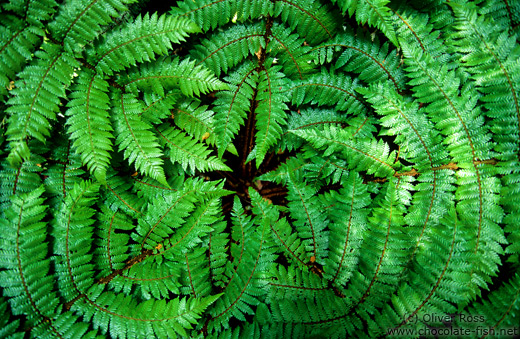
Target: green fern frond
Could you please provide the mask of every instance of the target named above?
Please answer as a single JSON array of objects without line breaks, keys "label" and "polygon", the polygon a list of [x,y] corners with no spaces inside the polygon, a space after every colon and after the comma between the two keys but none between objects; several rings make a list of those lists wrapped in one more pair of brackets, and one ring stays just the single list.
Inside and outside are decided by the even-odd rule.
[{"label": "green fern frond", "polygon": [[202,105],[198,99],[187,99],[178,104],[173,110],[174,120],[176,126],[186,132],[196,140],[204,141],[210,145],[214,145],[216,141],[216,136],[214,132],[214,112],[206,105]]},{"label": "green fern frond", "polygon": [[[257,227],[252,227],[251,223],[240,225],[243,235],[243,250],[241,254],[241,263],[235,269],[235,273],[230,280],[225,288],[222,296],[217,302],[214,308],[209,312],[212,316],[210,324],[212,330],[217,330],[222,327],[229,328],[229,319],[234,316],[238,319],[244,320],[246,314],[253,314],[252,308],[260,303],[259,297],[261,294],[260,289],[267,283],[262,279],[263,273],[268,271],[269,267],[268,263],[274,259],[269,254],[269,250],[262,246],[267,242],[268,233],[266,231],[267,225],[272,221],[265,217],[271,213],[267,204],[254,190],[250,190],[249,193],[251,197],[253,205],[253,212],[258,216]],[[233,208],[235,217],[233,222],[238,223],[242,222],[240,217],[243,213],[242,207],[237,199],[235,199]]]},{"label": "green fern frond", "polygon": [[[440,128],[443,134],[456,136],[466,142],[457,142],[467,149],[463,153],[461,149],[453,156],[456,162],[468,161],[468,157],[483,159],[489,158],[489,146],[483,147],[490,141],[486,133],[476,133],[481,129],[485,130],[482,120],[476,117],[478,112],[475,108],[476,100],[478,96],[472,88],[466,88],[463,95],[459,97],[461,81],[454,72],[448,70],[446,66],[442,65],[417,47],[401,42],[406,64],[408,76],[412,79],[409,83],[413,86],[413,90],[419,101],[429,105],[424,108],[427,113],[432,115],[432,119]],[[482,150],[474,149],[475,145],[481,145]],[[459,157],[463,154],[467,159]],[[434,111],[438,116],[433,117]],[[478,139],[473,141],[473,137]]]},{"label": "green fern frond", "polygon": [[[449,10],[447,1],[441,0],[437,1],[431,1],[427,5],[430,9],[432,13],[432,18],[431,16],[430,21],[433,25],[435,29],[444,34],[454,30],[452,26],[454,24],[455,20],[453,12]],[[417,8],[417,3],[412,7]]]},{"label": "green fern frond", "polygon": [[187,337],[187,332],[197,321],[206,308],[218,299],[219,294],[205,298],[176,298],[169,301],[151,299],[138,303],[132,297],[110,292],[104,292],[89,303],[73,305],[77,313],[82,314],[85,321],[92,322],[104,333],[108,334],[113,338],[121,339],[135,336],[134,329],[141,335],[148,337],[173,338],[180,336]]},{"label": "green fern frond", "polygon": [[126,5],[136,1],[134,0],[110,0],[101,2],[96,0],[82,0],[78,1],[72,0],[64,3],[60,8],[58,13],[54,19],[48,26],[49,31],[54,40],[62,42],[66,51],[75,54],[80,52],[100,34],[105,26],[113,22],[113,18],[117,18],[124,12],[128,10]]},{"label": "green fern frond", "polygon": [[234,196],[231,212],[232,220],[230,236],[231,236],[231,242],[225,255],[228,260],[223,268],[224,272],[221,282],[223,288],[227,288],[232,280],[237,276],[240,265],[244,262],[247,255],[247,249],[246,244],[247,240],[251,235],[253,231],[254,225],[252,216],[246,214],[239,199]]},{"label": "green fern frond", "polygon": [[29,1],[25,0],[12,0],[1,5],[6,12],[11,12],[15,14],[21,18],[25,18],[29,24],[39,28],[43,28],[44,22],[48,21],[52,16],[55,12],[58,5],[55,0],[45,0],[37,1],[33,0]]},{"label": "green fern frond", "polygon": [[[480,326],[489,330],[489,335],[502,336],[515,335],[518,330],[517,320],[520,309],[520,276],[516,274],[508,281],[503,283],[500,288],[490,293],[486,299],[478,303],[474,303],[464,311],[468,313],[463,313],[456,321],[457,325],[469,330],[477,332],[477,327]],[[479,314],[482,318],[482,322],[464,322],[463,315]]]},{"label": "green fern frond", "polygon": [[342,182],[342,186],[339,191],[332,191],[323,197],[323,204],[330,207],[327,212],[331,220],[330,229],[328,258],[325,259],[324,270],[324,276],[337,286],[342,286],[349,281],[358,264],[360,252],[360,248],[368,226],[367,217],[368,211],[367,207],[370,203],[370,197],[368,193],[366,185],[364,185],[360,176],[355,172],[350,172],[346,178]]},{"label": "green fern frond", "polygon": [[440,138],[432,123],[428,121],[416,104],[412,102],[404,102],[403,98],[392,89],[387,88],[381,85],[371,86],[369,90],[360,90],[378,113],[384,115],[381,121],[383,126],[389,128],[388,134],[397,135],[395,141],[404,146],[400,149],[403,153],[402,158],[414,163],[414,169],[420,173],[416,187],[417,191],[413,196],[413,203],[405,219],[411,227],[410,234],[416,234],[417,240],[410,261],[414,258],[415,252],[422,244],[430,228],[437,227],[438,221],[446,212],[446,204],[453,199],[453,195],[455,178],[453,172],[448,170],[450,165],[446,163],[449,158],[448,153],[441,145]]},{"label": "green fern frond", "polygon": [[302,175],[296,171],[289,174],[287,187],[288,191],[287,198],[288,202],[287,206],[291,211],[292,226],[297,231],[298,235],[305,247],[306,253],[308,256],[307,261],[311,260],[321,265],[328,255],[328,248],[329,232],[327,231],[328,221],[325,214],[322,212],[325,207],[318,198],[316,189],[304,183]]},{"label": "green fern frond", "polygon": [[182,274],[181,280],[183,285],[181,288],[182,293],[194,297],[204,297],[210,295],[212,287],[210,281],[210,272],[208,260],[206,253],[205,248],[194,248],[190,253],[186,253],[176,261],[187,269]]},{"label": "green fern frond", "polygon": [[283,253],[285,258],[290,262],[298,263],[302,267],[308,263],[310,257],[309,253],[311,252],[305,248],[308,247],[308,241],[301,241],[297,233],[293,231],[291,224],[283,217],[271,226],[271,232],[274,241],[283,250],[278,252]]},{"label": "green fern frond", "polygon": [[188,167],[193,171],[198,170],[202,171],[211,170],[218,170],[229,171],[231,169],[215,156],[210,155],[211,151],[203,144],[199,142],[177,129],[173,128],[168,124],[163,124],[156,129],[159,138],[169,149],[170,160],[174,163],[179,163],[185,171]]},{"label": "green fern frond", "polygon": [[164,242],[162,248],[158,251],[158,255],[162,255],[166,258],[171,258],[178,255],[183,255],[192,251],[196,248],[209,233],[213,231],[212,225],[219,219],[219,214],[220,203],[219,198],[212,198],[199,204],[186,220],[185,224],[181,228],[177,229],[177,232]]},{"label": "green fern frond", "polygon": [[128,216],[124,213],[120,211],[114,211],[109,208],[107,203],[100,208],[100,212],[97,215],[98,222],[95,231],[97,238],[95,241],[95,255],[97,263],[95,268],[99,271],[96,276],[97,279],[110,275],[115,270],[124,269],[125,263],[130,257],[128,244],[129,235],[122,232],[133,230],[134,226]]},{"label": "green fern frond", "polygon": [[100,336],[97,330],[90,330],[88,323],[83,322],[80,316],[75,314],[72,312],[63,312],[56,317],[53,322],[59,330],[59,334],[53,330],[49,331],[49,325],[44,321],[34,328],[31,329],[31,333],[36,337],[56,337],[54,336],[69,338],[79,337],[87,339],[98,339]]},{"label": "green fern frond", "polygon": [[171,111],[180,98],[181,94],[179,90],[175,89],[170,91],[169,91],[163,96],[158,95],[154,93],[147,92],[143,93],[143,97],[144,105],[143,112],[141,113],[141,117],[143,120],[153,124],[160,124],[165,119],[172,115]]},{"label": "green fern frond", "polygon": [[360,322],[355,320],[351,321],[347,321],[340,310],[348,309],[349,306],[343,298],[338,298],[329,290],[323,290],[322,293],[316,293],[316,296],[310,296],[293,301],[283,299],[276,303],[272,304],[272,312],[274,324],[290,324],[290,326],[296,328],[295,333],[302,333],[306,336],[334,338],[340,338],[348,336],[345,328],[354,329],[360,327]]},{"label": "green fern frond", "polygon": [[20,319],[11,319],[12,310],[11,310],[7,301],[4,297],[0,297],[0,336],[4,338],[19,339],[23,338],[23,332],[16,332],[20,324]]},{"label": "green fern frond", "polygon": [[307,270],[303,271],[294,269],[294,266],[291,266],[287,269],[282,266],[273,273],[273,276],[266,302],[271,303],[277,303],[281,300],[288,301],[294,301],[300,299],[310,299],[313,297],[324,297],[330,291],[324,281],[317,275]]},{"label": "green fern frond", "polygon": [[192,22],[187,19],[165,15],[159,16],[156,14],[151,15],[146,14],[144,17],[139,16],[132,22],[125,25],[118,30],[114,30],[109,33],[92,48],[87,51],[87,61],[93,65],[97,72],[109,75],[121,70],[130,66],[134,66],[138,63],[155,60],[156,55],[163,55],[172,49],[172,44],[178,43],[185,40],[185,37],[190,33],[198,32],[199,28]]},{"label": "green fern frond", "polygon": [[[468,264],[464,258],[471,252],[471,244],[466,241],[468,233],[457,219],[455,209],[451,208],[436,227],[431,227],[424,230],[427,234],[417,253],[417,260],[414,265],[407,283],[401,285],[390,303],[386,305],[381,313],[376,314],[372,335],[381,335],[391,329],[397,331],[401,328],[411,328],[415,331],[423,331],[427,328],[445,326],[437,319],[428,318],[429,314],[447,315],[455,313],[457,309],[454,305],[464,302],[462,297],[468,293],[467,285],[471,278],[468,269]],[[426,319],[426,321],[416,321],[419,319]],[[433,256],[437,260],[432,260]]]},{"label": "green fern frond", "polygon": [[3,2],[0,6],[3,11],[10,11],[17,15],[18,16],[22,17],[25,13],[26,9],[26,2],[23,0],[11,0],[11,1],[4,3]]},{"label": "green fern frond", "polygon": [[382,125],[388,129],[387,134],[392,135],[397,135],[396,142],[404,146],[400,149],[404,153],[402,157],[413,163],[416,169],[421,172],[446,164],[446,159],[449,157],[446,151],[441,145],[441,139],[439,133],[435,130],[433,125],[419,109],[418,105],[413,102],[405,102],[403,97],[397,93],[394,89],[381,84],[371,85],[370,89],[360,88],[357,91],[364,95],[367,100],[378,113],[385,116],[381,119]]},{"label": "green fern frond", "polygon": [[484,0],[479,3],[479,13],[493,18],[495,22],[501,26],[509,27],[510,32],[518,35],[520,24],[520,4],[514,1],[488,0]]},{"label": "green fern frond", "polygon": [[456,192],[456,198],[461,200],[457,206],[457,210],[462,220],[475,229],[476,236],[474,244],[474,249],[475,253],[487,252],[486,256],[481,257],[479,261],[475,264],[475,270],[480,277],[475,279],[475,282],[480,285],[485,285],[484,281],[490,281],[489,276],[493,276],[498,269],[498,265],[500,261],[499,256],[503,254],[502,245],[508,244],[504,234],[504,229],[499,226],[504,214],[503,209],[497,205],[501,186],[500,182],[497,178],[489,176],[494,170],[484,166],[479,166],[482,173],[481,182],[476,181],[480,178],[470,172],[462,171],[458,181],[459,187]]},{"label": "green fern frond", "polygon": [[502,27],[482,16],[478,16],[475,8],[453,4],[452,7],[457,20],[455,27],[457,30],[453,37],[454,48],[462,54],[461,60],[468,71],[472,74],[478,89],[483,95],[482,100],[487,111],[486,115],[493,119],[490,129],[494,132],[500,159],[506,161],[520,158],[520,152],[520,94],[519,79],[520,66],[517,61],[520,53],[515,37],[509,37]]},{"label": "green fern frond", "polygon": [[258,104],[255,110],[256,118],[256,131],[255,138],[256,144],[254,150],[251,155],[254,153],[257,168],[260,166],[269,148],[279,140],[282,134],[282,129],[286,122],[286,114],[288,97],[285,93],[287,87],[287,83],[284,79],[284,74],[280,72],[280,67],[267,65],[265,69],[260,73],[258,83],[256,99],[258,100]]},{"label": "green fern frond", "polygon": [[258,75],[254,71],[256,64],[252,63],[245,63],[225,79],[231,89],[218,92],[216,95],[217,99],[215,102],[215,125],[214,129],[217,136],[218,155],[220,159],[224,152],[246,118],[251,105],[251,101],[255,96],[258,79]]},{"label": "green fern frond", "polygon": [[311,63],[312,57],[309,53],[310,47],[306,45],[306,41],[297,34],[290,34],[292,33],[290,29],[280,24],[273,24],[271,31],[271,37],[269,44],[266,49],[271,55],[277,59],[277,63],[281,64],[285,74],[289,77],[303,79],[303,76],[311,72],[315,66]]},{"label": "green fern frond", "polygon": [[262,181],[269,181],[277,183],[277,184],[286,185],[289,179],[289,175],[294,169],[298,169],[302,168],[306,164],[305,160],[302,155],[298,155],[293,157],[288,158],[287,161],[274,170],[267,173],[261,175],[258,179]]},{"label": "green fern frond", "polygon": [[411,44],[418,44],[423,51],[427,51],[433,58],[440,58],[441,63],[453,62],[451,56],[447,51],[442,39],[438,39],[438,34],[433,28],[433,24],[429,23],[430,16],[426,13],[417,11],[405,3],[403,3],[395,10],[391,8],[392,13],[392,20],[396,29],[396,33],[399,39],[406,41]]},{"label": "green fern frond", "polygon": [[275,1],[273,15],[280,18],[282,22],[288,25],[291,29],[296,31],[300,37],[304,38],[306,42],[312,45],[322,42],[327,39],[333,38],[342,22],[337,12],[332,9],[329,5],[325,5],[319,2],[314,1],[294,0],[281,0]]},{"label": "green fern frond", "polygon": [[229,21],[236,22],[243,22],[250,18],[252,19],[271,14],[273,9],[273,5],[270,1],[256,0],[239,0],[235,1],[203,0],[186,0],[175,4],[179,7],[172,8],[170,14],[190,18],[204,31],[212,30],[219,26],[226,25]]},{"label": "green fern frond", "polygon": [[183,0],[157,7],[148,0],[10,0],[0,4],[0,304],[0,337],[115,339],[160,338],[316,338],[415,337],[466,331],[477,337],[500,337],[515,327],[519,309],[520,227],[520,62],[520,3],[505,0]]},{"label": "green fern frond", "polygon": [[[145,199],[145,202],[153,200],[152,198],[166,194],[170,194],[172,192],[178,191],[185,179],[185,176],[181,175],[171,178],[169,178],[169,186],[159,183],[158,181],[146,176],[142,177],[135,173],[132,173],[136,175],[131,176],[133,183],[133,187],[132,191],[136,193],[139,198]],[[164,167],[167,168],[166,164]]]},{"label": "green fern frond", "polygon": [[[129,295],[133,295],[138,298],[145,300],[154,299],[165,299],[169,297],[170,293],[179,294],[181,285],[179,279],[181,273],[179,267],[175,265],[175,262],[169,260],[165,261],[159,259],[148,252],[143,253],[138,256],[134,250],[129,258],[122,264],[120,269],[108,271],[99,277],[98,283],[104,284],[108,282],[107,286],[114,292]],[[111,256],[112,260],[116,260],[116,256]],[[111,249],[116,249],[112,245]]]},{"label": "green fern frond", "polygon": [[506,248],[505,252],[509,254],[516,254],[517,258],[511,258],[513,262],[518,262],[520,258],[517,256],[520,252],[520,211],[516,203],[515,203],[520,196],[520,175],[518,169],[516,169],[510,174],[509,174],[503,178],[503,185],[501,193],[502,197],[501,201],[503,202],[504,207],[506,214],[503,221],[507,224],[504,230],[507,234],[507,239],[510,245]]},{"label": "green fern frond", "polygon": [[459,94],[460,79],[452,72],[425,53],[415,47],[401,42],[407,66],[406,70],[411,79],[410,83],[413,87],[416,97],[423,103],[430,104],[424,108],[428,114],[432,114],[432,121],[436,123],[443,134],[452,136],[450,140],[457,138],[461,140],[456,143],[457,146],[449,149],[455,162],[471,162],[478,159],[489,159],[494,156],[490,151],[491,147],[488,134],[482,120],[477,118],[478,111],[475,107],[478,96],[474,89],[466,86],[460,97]]},{"label": "green fern frond", "polygon": [[[406,258],[410,249],[405,245],[409,240],[402,228],[404,207],[397,202],[400,180],[394,178],[386,186],[379,198],[375,203],[375,207],[368,218],[369,224],[366,238],[361,247],[358,270],[351,276],[349,284],[344,293],[352,298],[354,303],[353,308],[343,316],[347,319],[352,320],[360,318],[368,322],[375,310],[389,302],[392,295],[396,290],[401,277],[399,273],[403,270],[403,259]],[[367,265],[368,262],[375,262],[377,265]]]},{"label": "green fern frond", "polygon": [[137,171],[147,175],[165,185],[168,185],[166,179],[163,168],[162,153],[156,136],[151,130],[152,126],[140,118],[139,115],[143,110],[142,106],[133,94],[124,94],[120,92],[114,91],[113,100],[113,110],[112,119],[117,137],[115,141],[120,151],[124,151],[124,159],[129,161],[130,164],[134,163]]},{"label": "green fern frond", "polygon": [[190,180],[184,186],[181,190],[168,193],[158,197],[148,206],[147,210],[154,213],[143,213],[138,220],[137,234],[134,235],[134,240],[139,243],[142,249],[152,250],[160,244],[164,247],[164,242],[171,237],[175,230],[181,227],[196,208],[196,206],[206,199],[227,195],[228,191],[222,189],[219,185],[217,186],[210,182]]},{"label": "green fern frond", "polygon": [[105,182],[106,173],[109,163],[111,157],[109,153],[112,149],[112,127],[108,115],[110,101],[107,93],[109,84],[99,76],[90,71],[85,70],[78,78],[77,82],[72,88],[71,99],[67,105],[68,109],[66,112],[69,137],[74,141],[73,146],[78,154],[81,156],[82,161],[99,182]]},{"label": "green fern frond", "polygon": [[46,191],[57,203],[61,203],[66,196],[68,192],[72,190],[75,184],[79,184],[85,172],[82,167],[81,157],[72,150],[72,142],[62,137],[54,141],[52,145],[53,146],[52,157],[53,163],[49,164],[45,172],[45,185]]},{"label": "green fern frond", "polygon": [[[51,318],[55,316],[59,300],[53,290],[54,281],[53,276],[49,275],[50,267],[50,259],[46,258],[48,249],[48,244],[46,240],[46,222],[42,221],[46,214],[46,208],[43,197],[44,187],[40,186],[39,188],[29,193],[21,194],[13,197],[11,207],[5,212],[5,218],[1,222],[2,229],[1,236],[1,260],[0,264],[3,269],[0,276],[0,282],[5,296],[9,298],[10,306],[14,314],[28,314],[29,325],[33,326],[47,318]],[[7,251],[8,245],[14,245],[14,250]]]},{"label": "green fern frond", "polygon": [[92,237],[85,237],[85,234],[92,234],[93,228],[95,211],[92,207],[97,196],[99,188],[99,184],[94,184],[84,181],[79,184],[75,184],[74,188],[65,199],[61,207],[53,228],[53,235],[55,240],[56,266],[56,273],[59,277],[58,281],[60,294],[67,302],[71,302],[86,292],[92,286],[94,279],[94,266],[92,263],[92,255],[90,251],[93,241]]},{"label": "green fern frond", "polygon": [[222,32],[218,32],[212,35],[211,38],[202,40],[200,44],[195,46],[192,51],[191,56],[199,61],[199,64],[203,63],[219,77],[222,72],[226,73],[244,59],[257,53],[261,48],[265,48],[265,24],[261,23],[246,25],[236,25]]},{"label": "green fern frond", "polygon": [[[488,110],[486,114],[491,118],[490,129],[495,135],[497,158],[503,160],[498,171],[505,173],[514,171],[520,151],[518,140],[520,128],[518,121],[520,117],[519,90],[517,84],[517,74],[520,69],[515,57],[519,55],[520,51],[517,47],[515,38],[507,35],[500,26],[482,16],[478,16],[475,7],[467,5],[466,7],[452,5],[457,20],[455,27],[454,40],[455,48],[462,53],[462,61],[472,75],[480,91],[484,95],[481,99]],[[484,229],[490,228],[493,240],[487,240],[493,244],[495,240],[501,243],[506,242],[496,225],[501,219],[503,212],[489,202],[492,197],[485,193],[484,198],[490,199],[484,202],[488,214],[484,215],[486,226],[491,220],[491,225]],[[515,175],[511,173],[506,175],[502,180],[511,188],[508,192],[513,192],[520,182],[514,179]],[[500,188],[487,178],[482,180],[486,187],[486,192],[500,192]],[[493,271],[495,266],[492,262],[497,263],[497,256],[486,262],[484,270]],[[506,229],[510,231],[515,228],[515,223],[509,215],[505,220],[508,225]],[[515,208],[506,210],[514,216]],[[505,199],[515,198],[510,196],[506,193]],[[513,247],[509,247],[509,253],[514,252]],[[509,239],[514,243],[514,236]],[[494,187],[487,190],[487,186]]]},{"label": "green fern frond", "polygon": [[103,200],[108,207],[109,205],[112,210],[120,210],[129,215],[136,216],[142,213],[145,203],[139,196],[132,191],[132,184],[131,179],[124,177],[114,170],[110,168],[107,172],[106,185],[103,191]]},{"label": "green fern frond", "polygon": [[4,212],[7,206],[11,204],[10,199],[11,196],[23,193],[28,193],[37,189],[42,184],[40,175],[42,171],[41,163],[46,160],[41,156],[37,154],[33,155],[31,160],[23,161],[17,166],[13,166],[6,160],[2,161],[1,165],[0,178],[1,178],[0,185],[2,192],[0,196],[0,201],[1,207],[0,211]]},{"label": "green fern frond", "polygon": [[381,141],[372,140],[368,141],[352,139],[350,134],[343,130],[332,126],[326,127],[321,131],[311,130],[291,130],[290,132],[304,139],[308,142],[315,148],[323,151],[325,156],[335,153],[346,159],[349,159],[349,168],[367,172],[376,176],[387,177],[393,176],[396,172],[393,163],[395,156],[394,151],[390,152],[388,145]]},{"label": "green fern frond", "polygon": [[[341,159],[334,155],[322,157],[320,152],[308,145],[302,147],[303,152],[302,158],[305,162],[304,168],[305,172],[305,177],[308,178],[309,184],[312,184],[314,188],[322,189],[328,185],[339,184],[342,177],[348,173],[347,161]],[[310,159],[315,159],[315,161],[310,161]]]},{"label": "green fern frond", "polygon": [[228,223],[220,222],[213,225],[214,231],[209,234],[208,239],[209,265],[211,279],[215,281],[214,286],[223,287],[226,279],[224,275],[226,272],[225,266],[229,263],[227,250],[229,245],[229,234],[225,230]]},{"label": "green fern frond", "polygon": [[1,21],[0,30],[0,101],[8,94],[8,88],[11,87],[10,82],[15,80],[15,76],[30,59],[33,51],[40,40],[40,36],[45,35],[41,29],[34,26],[26,26],[22,20],[9,14],[1,13],[0,16]]},{"label": "green fern frond", "polygon": [[[313,109],[309,108],[309,109],[300,110],[300,112],[291,112],[288,117],[287,122],[287,130],[296,130],[312,128],[318,129],[322,126],[329,125],[345,126],[351,118],[334,110],[328,109]],[[291,133],[285,132],[282,137],[281,144],[281,150],[288,149],[290,150],[297,149],[302,146],[303,140]]]},{"label": "green fern frond", "polygon": [[[391,12],[390,8],[386,6],[390,1],[388,0],[337,0],[338,4],[344,13],[348,12],[351,17],[355,12],[356,21],[360,24],[368,24],[369,26],[376,27],[381,30],[392,43],[397,46],[398,44],[394,28],[393,29],[391,18]],[[334,3],[337,1],[335,0],[331,1]]]},{"label": "green fern frond", "polygon": [[194,60],[185,59],[179,63],[178,57],[172,60],[167,58],[161,58],[155,62],[147,64],[129,71],[120,81],[127,91],[136,93],[140,90],[151,90],[159,96],[164,96],[166,91],[178,87],[184,95],[192,97],[195,95],[205,94],[211,91],[227,89],[227,85],[219,80],[208,70],[201,65],[196,65]]},{"label": "green fern frond", "polygon": [[356,92],[357,89],[361,87],[357,79],[353,79],[346,75],[330,73],[324,70],[319,74],[313,75],[302,81],[294,82],[294,86],[290,90],[292,98],[292,103],[296,105],[308,104],[320,106],[333,106],[336,110],[345,111],[348,113],[367,112],[367,108],[362,100]]},{"label": "green fern frond", "polygon": [[[33,137],[44,143],[50,134],[51,126],[50,122],[56,120],[56,114],[59,110],[60,100],[65,97],[65,89],[69,87],[72,81],[73,69],[79,67],[79,63],[69,55],[62,52],[61,48],[57,45],[45,43],[35,54],[36,62],[26,68],[18,75],[19,81],[24,83],[24,87],[12,89],[13,96],[8,102],[9,106],[6,111],[10,114],[7,131],[8,140],[15,144],[25,142],[29,137]],[[16,146],[12,146],[12,151],[17,150]]]},{"label": "green fern frond", "polygon": [[[174,119],[175,125],[197,140],[203,141],[207,144],[213,146],[216,144],[216,134],[214,128],[214,118],[215,112],[209,109],[207,105],[201,105],[200,101],[196,99],[186,99],[174,108],[172,114]],[[226,150],[235,155],[238,153],[233,143],[229,143]]]},{"label": "green fern frond", "polygon": [[480,257],[479,262],[475,263],[475,277],[473,282],[474,286],[485,286],[489,280],[489,276],[497,270],[498,256],[503,252],[498,244],[506,242],[503,231],[498,225],[503,216],[503,211],[497,204],[497,195],[500,191],[500,182],[494,175],[495,169],[482,160],[491,159],[495,156],[491,149],[493,145],[482,118],[477,118],[479,111],[475,107],[478,96],[473,88],[464,86],[459,97],[459,78],[445,67],[440,65],[428,55],[417,49],[402,43],[407,71],[412,79],[413,89],[420,102],[430,103],[425,109],[442,133],[448,136],[446,142],[454,143],[448,150],[454,162],[464,169],[458,173],[458,187],[455,198],[461,201],[457,205],[457,211],[462,221],[475,229],[475,253],[482,251],[491,251],[485,256]]},{"label": "green fern frond", "polygon": [[303,338],[309,334],[306,327],[300,324],[277,322],[270,322],[262,327],[262,334],[264,334],[268,337],[277,338]]},{"label": "green fern frond", "polygon": [[[311,50],[316,61],[322,64],[336,59],[335,68],[340,68],[345,71],[358,73],[361,80],[369,83],[383,81],[390,81],[399,92],[405,87],[404,82],[405,78],[402,70],[399,66],[401,61],[395,50],[391,50],[389,44],[385,43],[381,46],[377,37],[373,39],[359,29],[356,31],[349,29],[343,33],[339,34],[334,38],[315,47]],[[335,52],[343,51],[340,54]]]},{"label": "green fern frond", "polygon": [[[12,142],[10,146],[12,147],[7,158],[8,162],[12,165],[16,166],[20,164],[24,161],[24,159],[30,160],[31,156],[31,151],[28,146],[27,142]],[[4,139],[4,135],[2,135],[2,139]]]},{"label": "green fern frond", "polygon": [[[41,186],[31,192],[17,195],[12,198],[12,204],[5,214],[5,218],[0,223],[3,228],[10,232],[2,232],[0,239],[3,244],[0,251],[2,259],[0,263],[3,270],[0,275],[0,284],[3,288],[3,293],[8,297],[13,314],[23,314],[27,315],[25,325],[33,327],[32,334],[45,337],[63,337],[72,332],[82,336],[89,326],[80,322],[77,316],[73,316],[69,313],[60,314],[58,306],[60,301],[56,294],[54,277],[50,272],[50,258],[46,258],[48,245],[47,239],[47,222],[43,220],[46,214],[46,207],[43,203],[44,186]],[[7,243],[15,245],[15,251],[5,251]],[[72,322],[63,324],[64,318],[68,318]]]},{"label": "green fern frond", "polygon": [[29,24],[43,28],[46,22],[50,20],[55,13],[57,9],[58,3],[54,0],[42,0],[40,1],[29,1],[26,10],[26,14],[27,20]]}]

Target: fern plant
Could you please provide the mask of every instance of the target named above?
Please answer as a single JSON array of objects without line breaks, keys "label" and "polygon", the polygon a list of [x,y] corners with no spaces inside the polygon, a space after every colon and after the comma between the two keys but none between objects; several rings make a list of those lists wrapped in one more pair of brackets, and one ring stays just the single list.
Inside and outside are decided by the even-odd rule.
[{"label": "fern plant", "polygon": [[151,4],[134,0],[13,0],[0,6],[0,117],[2,122],[0,177],[0,338],[300,338],[484,336],[520,335],[520,210],[520,49],[518,45],[520,3],[503,0],[402,1],[376,0],[189,0],[173,2],[163,14],[148,10]]}]

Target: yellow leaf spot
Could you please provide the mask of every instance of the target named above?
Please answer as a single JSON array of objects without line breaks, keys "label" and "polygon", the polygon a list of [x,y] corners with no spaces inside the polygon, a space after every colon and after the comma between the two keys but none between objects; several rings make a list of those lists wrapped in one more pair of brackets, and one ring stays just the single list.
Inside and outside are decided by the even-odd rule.
[{"label": "yellow leaf spot", "polygon": [[260,61],[262,53],[262,48],[261,45],[259,49],[255,54]]},{"label": "yellow leaf spot", "polygon": [[210,137],[210,133],[209,132],[205,132],[202,137],[202,140],[205,140],[209,138]]}]

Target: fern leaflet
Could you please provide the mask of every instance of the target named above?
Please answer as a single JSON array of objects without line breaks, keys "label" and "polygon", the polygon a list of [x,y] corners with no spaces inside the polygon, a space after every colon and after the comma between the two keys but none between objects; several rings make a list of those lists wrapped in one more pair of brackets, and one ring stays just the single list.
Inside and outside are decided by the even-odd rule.
[{"label": "fern leaflet", "polygon": [[71,139],[74,140],[73,146],[80,155],[83,162],[99,182],[105,182],[106,173],[111,157],[109,153],[112,149],[112,127],[108,116],[109,104],[110,100],[107,94],[109,84],[99,76],[90,71],[85,71],[78,79],[76,84],[72,87],[71,99],[68,104],[68,110],[66,110],[68,130]]},{"label": "fern leaflet", "polygon": [[103,40],[97,42],[96,46],[87,51],[87,61],[94,65],[97,71],[104,74],[111,75],[118,71],[140,62],[155,60],[156,54],[161,55],[166,54],[168,50],[172,49],[172,43],[177,43],[185,40],[185,37],[190,33],[198,32],[198,27],[192,22],[186,19],[164,15],[160,16],[156,14],[150,15],[146,14],[145,16],[136,18],[134,22],[126,24],[118,30],[111,31]]},{"label": "fern leaflet", "polygon": [[151,130],[151,125],[141,119],[139,116],[143,109],[139,102],[132,94],[125,94],[114,91],[113,99],[114,101],[112,119],[114,123],[114,129],[117,134],[116,143],[120,151],[124,151],[124,157],[130,163],[134,163],[137,170],[150,177],[157,180],[164,185],[168,185],[163,168],[162,154],[156,137]]}]

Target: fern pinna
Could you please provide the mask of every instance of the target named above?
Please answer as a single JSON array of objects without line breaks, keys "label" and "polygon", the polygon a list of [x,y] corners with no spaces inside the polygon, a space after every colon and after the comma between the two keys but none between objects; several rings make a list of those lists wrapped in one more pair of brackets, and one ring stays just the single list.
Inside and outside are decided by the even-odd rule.
[{"label": "fern pinna", "polygon": [[131,0],[12,0],[0,5],[0,157],[0,338],[241,338],[452,337],[503,337],[520,335],[520,282],[519,278],[520,228],[520,53],[519,42],[520,3],[502,0],[394,0],[183,0],[156,10],[154,2]]}]

